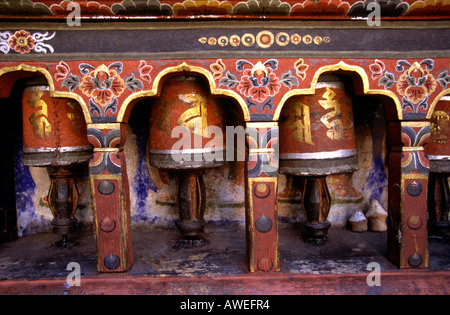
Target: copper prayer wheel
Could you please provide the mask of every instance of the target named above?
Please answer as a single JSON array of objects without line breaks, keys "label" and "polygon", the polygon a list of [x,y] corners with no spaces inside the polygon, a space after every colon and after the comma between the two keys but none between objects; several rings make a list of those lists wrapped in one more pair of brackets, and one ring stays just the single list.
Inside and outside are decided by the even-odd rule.
[{"label": "copper prayer wheel", "polygon": [[450,96],[443,96],[436,105],[436,106],[431,119],[431,132],[429,142],[426,146],[426,152],[430,161],[430,171],[438,173],[450,173]]},{"label": "copper prayer wheel", "polygon": [[[158,168],[179,170],[194,169],[202,169],[221,166],[224,162],[225,143],[224,139],[218,139],[216,144],[210,137],[210,131],[212,127],[218,127],[224,131],[226,122],[223,110],[216,100],[210,96],[209,90],[202,80],[193,76],[179,76],[167,80],[163,85],[160,97],[156,100],[151,112],[149,150],[149,160],[151,165]],[[223,157],[217,160],[218,155]]]},{"label": "copper prayer wheel", "polygon": [[160,97],[156,99],[151,110],[149,146],[149,164],[157,168],[176,171],[179,176],[178,185],[177,202],[180,214],[180,219],[178,223],[184,241],[204,241],[201,235],[205,225],[203,217],[206,202],[204,185],[202,175],[203,170],[214,167],[219,167],[225,163],[225,144],[224,137],[220,137],[216,134],[211,134],[212,128],[219,128],[225,135],[225,113],[217,100],[210,96],[209,89],[200,78],[193,76],[178,76],[168,79],[163,85]]},{"label": "copper prayer wheel", "polygon": [[87,131],[82,110],[78,104],[71,99],[50,97],[49,85],[30,82],[23,91],[22,100],[23,134],[23,164],[28,166],[41,167],[46,167],[51,181],[48,196],[49,205],[54,217],[52,223],[54,232],[62,235],[61,245],[67,245],[67,234],[73,232],[77,221],[75,215],[78,199],[78,192],[73,178],[80,170],[80,166],[88,164],[92,154],[92,148],[87,139]]},{"label": "copper prayer wheel", "polygon": [[431,132],[429,141],[426,145],[425,150],[430,162],[430,168],[428,196],[429,228],[430,235],[441,236],[449,236],[450,228],[449,216],[450,204],[450,190],[448,180],[450,172],[450,96],[443,96],[436,105],[435,109],[431,118]]},{"label": "copper prayer wheel", "polygon": [[87,131],[82,110],[76,102],[70,99],[62,98],[54,98],[50,96],[48,85],[33,85],[25,88],[22,100],[23,132],[24,158],[24,164],[30,166],[49,166],[77,164],[90,161],[92,153],[92,148],[87,139]]},{"label": "copper prayer wheel", "polygon": [[358,169],[357,153],[353,121],[352,101],[351,97],[346,91],[344,82],[338,75],[324,75],[319,78],[314,95],[301,95],[290,98],[283,108],[280,118],[280,144],[279,148],[280,156],[279,168],[281,173],[305,177],[306,181],[303,190],[302,207],[308,222],[304,223],[307,240],[320,243],[325,240],[330,224],[327,219],[331,203],[330,196],[325,179],[327,175],[353,172]]}]

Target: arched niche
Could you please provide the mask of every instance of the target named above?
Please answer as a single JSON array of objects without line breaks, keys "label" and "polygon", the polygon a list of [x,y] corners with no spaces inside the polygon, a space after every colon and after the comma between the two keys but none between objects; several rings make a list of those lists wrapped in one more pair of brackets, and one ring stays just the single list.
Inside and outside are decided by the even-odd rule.
[{"label": "arched niche", "polygon": [[201,77],[208,84],[211,95],[215,97],[222,97],[231,100],[239,109],[240,114],[244,119],[244,121],[250,121],[250,114],[245,102],[238,94],[233,91],[216,88],[215,81],[210,72],[200,67],[192,66],[182,63],[181,65],[167,68],[159,73],[155,78],[153,82],[152,89],[135,93],[127,97],[124,101],[121,108],[118,113],[117,118],[117,122],[123,123],[127,122],[132,109],[135,104],[144,98],[152,98],[157,97],[161,94],[161,90],[165,81],[170,78],[181,75],[189,75]]},{"label": "arched niche", "polygon": [[[131,206],[131,211],[135,219],[134,223],[138,224],[140,219],[134,214],[146,212],[144,205],[151,194],[155,196],[159,206],[164,204],[172,207],[167,209],[174,218],[177,214],[175,208],[176,203],[174,199],[173,191],[170,192],[170,201],[158,199],[161,190],[167,191],[177,185],[173,183],[176,178],[170,171],[151,167],[148,158],[149,125],[151,112],[150,108],[159,97],[166,81],[172,78],[185,75],[198,77],[204,86],[219,103],[226,113],[226,126],[236,127],[240,126],[244,127],[245,122],[249,117],[249,113],[244,111],[236,96],[221,90],[217,91],[212,85],[213,81],[197,69],[184,70],[180,71],[179,67],[174,67],[159,78],[155,79],[157,83],[152,91],[144,91],[133,96],[123,103],[127,108],[117,117],[126,127],[128,135],[124,150],[127,155],[127,171],[129,175],[130,191],[140,200],[134,200]],[[227,161],[226,170],[228,177],[224,178],[222,168],[209,169],[206,173],[205,184],[216,176],[222,179],[226,190],[227,185],[241,185],[244,191],[244,161],[235,160]],[[244,206],[245,197],[243,193],[241,197],[227,203],[227,206],[236,202],[236,207],[242,208],[241,219],[245,219]],[[209,215],[208,219],[215,220],[220,218],[219,214]],[[238,141],[234,141],[234,150],[237,149]],[[231,215],[238,217],[238,210]],[[215,188],[210,188],[211,192],[215,194]],[[223,129],[223,137],[227,136]],[[147,216],[146,220],[153,219]],[[215,183],[211,182],[211,186]]]},{"label": "arched niche", "polygon": [[317,70],[312,78],[310,87],[307,89],[294,89],[285,94],[281,100],[274,114],[274,120],[278,122],[283,107],[292,96],[299,95],[310,95],[315,93],[315,88],[320,76],[328,74],[336,74],[343,75],[349,78],[355,95],[366,95],[375,96],[383,101],[386,109],[386,115],[388,120],[395,120],[402,119],[402,111],[400,102],[393,92],[382,89],[370,89],[369,80],[366,73],[362,68],[355,66],[351,66],[341,61],[337,64],[322,67]]},{"label": "arched niche", "polygon": [[28,65],[24,64],[14,67],[7,67],[0,69],[0,98],[9,96],[13,87],[15,83],[23,80],[24,79],[31,79],[34,77],[43,77],[47,82],[49,86],[50,95],[57,98],[60,97],[72,99],[76,101],[82,109],[85,122],[88,124],[91,123],[91,117],[87,106],[82,98],[78,95],[74,93],[68,92],[64,92],[56,91],[54,82],[52,77],[50,73],[46,69]]}]

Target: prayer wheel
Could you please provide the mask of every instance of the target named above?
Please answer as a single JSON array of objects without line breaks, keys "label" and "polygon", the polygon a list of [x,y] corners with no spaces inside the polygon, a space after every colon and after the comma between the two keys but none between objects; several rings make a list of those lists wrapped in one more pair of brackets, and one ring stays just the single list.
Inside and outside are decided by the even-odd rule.
[{"label": "prayer wheel", "polygon": [[449,212],[450,206],[450,192],[448,180],[450,172],[450,96],[444,96],[437,103],[431,119],[431,130],[430,139],[425,149],[430,162],[430,169],[428,199],[429,225],[430,235],[439,236],[444,236],[450,232]]},{"label": "prayer wheel", "polygon": [[79,105],[72,100],[64,98],[54,98],[50,96],[49,86],[38,82],[30,83],[25,87],[22,98],[23,136],[23,165],[38,167],[46,167],[50,178],[50,186],[48,196],[48,202],[54,218],[52,224],[54,232],[63,236],[60,245],[68,245],[67,235],[74,231],[77,222],[75,215],[78,199],[78,193],[74,178],[80,171],[83,165],[86,166],[92,156],[92,148],[87,139],[87,130],[82,111]]},{"label": "prayer wheel", "polygon": [[280,163],[279,168],[281,173],[305,177],[302,200],[302,207],[307,220],[304,224],[306,235],[306,240],[319,243],[325,240],[328,230],[331,225],[327,220],[331,202],[330,196],[326,182],[326,175],[354,172],[358,169],[357,154],[353,121],[352,100],[350,96],[346,91],[344,82],[338,75],[324,75],[319,78],[314,95],[301,95],[290,98],[283,109],[280,118]]},{"label": "prayer wheel", "polygon": [[206,242],[202,236],[205,224],[204,215],[206,202],[204,181],[202,176],[204,169],[218,167],[224,164],[225,148],[224,133],[226,121],[224,112],[218,101],[210,96],[209,89],[200,78],[193,76],[179,76],[168,79],[163,85],[160,97],[156,99],[151,111],[149,149],[149,164],[154,167],[176,172],[179,176],[178,183],[177,202],[180,215],[178,226],[182,235],[181,243],[185,246],[196,246]]}]

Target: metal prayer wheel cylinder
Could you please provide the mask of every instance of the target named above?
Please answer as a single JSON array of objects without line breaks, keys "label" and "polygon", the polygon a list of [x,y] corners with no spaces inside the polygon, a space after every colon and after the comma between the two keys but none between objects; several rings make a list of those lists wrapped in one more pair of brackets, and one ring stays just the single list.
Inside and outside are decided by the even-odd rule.
[{"label": "metal prayer wheel cylinder", "polygon": [[331,202],[330,196],[326,182],[326,175],[354,172],[358,169],[357,153],[353,120],[352,99],[345,89],[344,81],[337,75],[324,75],[319,78],[314,95],[302,95],[291,97],[284,106],[280,117],[279,128],[280,132],[279,159],[279,168],[281,173],[305,177],[306,181],[304,187],[302,199],[302,205],[307,221],[304,225],[306,232],[307,240],[320,242],[326,238],[327,232],[331,224],[327,220]]},{"label": "metal prayer wheel cylinder", "polygon": [[288,101],[283,109],[280,119],[280,134],[283,138],[280,142],[280,172],[293,175],[304,176],[323,176],[334,174],[353,172],[358,169],[357,154],[353,121],[352,98],[346,93],[344,84],[339,77],[330,75],[320,77],[316,85],[316,91],[314,95],[295,96]]},{"label": "metal prayer wheel cylinder", "polygon": [[23,128],[23,140],[24,150],[23,163],[28,166],[45,166],[68,165],[89,162],[92,154],[92,148],[87,139],[87,131],[82,110],[76,102],[70,99],[62,98],[54,98],[50,96],[48,85],[35,85],[26,87],[23,93],[22,104]]},{"label": "metal prayer wheel cylinder", "polygon": [[51,183],[48,195],[49,204],[54,218],[52,222],[54,232],[63,235],[63,244],[66,240],[66,236],[74,230],[76,222],[75,213],[78,200],[78,192],[73,178],[82,164],[87,165],[92,156],[92,148],[87,139],[87,131],[82,110],[78,104],[71,99],[51,97],[48,84],[31,83],[23,90],[22,101],[23,133],[23,165],[38,167],[47,167]]},{"label": "metal prayer wheel cylinder", "polygon": [[178,170],[197,169],[203,169],[224,165],[225,143],[224,139],[210,138],[210,132],[215,126],[225,131],[225,114],[217,100],[210,96],[209,90],[201,79],[191,76],[179,76],[167,80],[163,86],[160,97],[156,99],[151,111],[149,150],[149,161],[152,166],[157,168]]},{"label": "metal prayer wheel cylinder", "polygon": [[428,196],[429,228],[430,235],[444,236],[450,232],[449,212],[450,206],[450,190],[448,180],[450,172],[450,96],[443,96],[436,105],[435,109],[431,118],[431,132],[429,141],[426,145],[425,150],[430,162],[430,170]]},{"label": "metal prayer wheel cylinder", "polygon": [[211,131],[218,127],[224,135],[226,121],[224,112],[217,100],[210,96],[209,89],[201,79],[194,76],[179,76],[168,79],[163,85],[160,97],[156,99],[151,110],[149,146],[149,164],[157,168],[175,171],[179,174],[177,200],[180,214],[179,226],[181,233],[185,239],[201,238],[205,222],[203,218],[206,200],[202,171],[209,168],[222,166],[225,162],[225,144],[224,137],[219,137]]}]

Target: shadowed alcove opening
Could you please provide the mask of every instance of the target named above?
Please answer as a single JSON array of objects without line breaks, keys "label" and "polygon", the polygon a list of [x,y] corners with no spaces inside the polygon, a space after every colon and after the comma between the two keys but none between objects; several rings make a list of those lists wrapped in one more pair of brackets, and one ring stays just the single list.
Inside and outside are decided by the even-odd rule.
[{"label": "shadowed alcove opening", "polygon": [[[211,96],[207,82],[202,76],[175,74],[171,74],[161,82],[158,96],[137,100],[130,113],[127,128],[127,141],[124,149],[127,159],[128,180],[130,184],[132,233],[135,262],[132,272],[142,267],[155,274],[180,274],[203,273],[214,274],[241,273],[245,271],[245,200],[244,179],[245,148],[233,132],[233,142],[227,136],[227,126],[232,132],[236,126],[244,126],[243,114],[233,99],[217,95]],[[212,155],[223,159],[219,163],[203,161],[211,156],[185,156],[194,152],[185,146],[181,147],[177,145],[183,135],[172,131],[179,126],[192,127],[191,133],[195,133],[195,125],[198,121],[204,137],[202,148],[192,147],[202,152],[214,140],[214,149],[223,147],[224,152]],[[187,201],[201,199],[203,210],[202,216],[203,224],[196,213],[189,219],[190,212],[198,211],[192,208],[182,221],[180,206],[180,177],[187,176],[190,182],[192,173],[201,175],[202,192],[192,195],[192,186],[184,187]],[[223,132],[209,134],[205,127],[219,128]],[[181,161],[177,161],[177,154],[184,154]],[[194,179],[196,187],[199,179]]]}]

